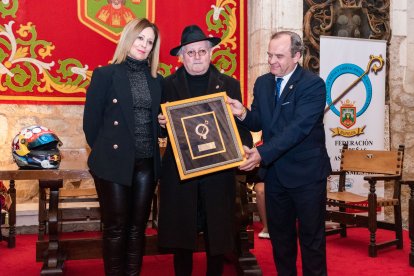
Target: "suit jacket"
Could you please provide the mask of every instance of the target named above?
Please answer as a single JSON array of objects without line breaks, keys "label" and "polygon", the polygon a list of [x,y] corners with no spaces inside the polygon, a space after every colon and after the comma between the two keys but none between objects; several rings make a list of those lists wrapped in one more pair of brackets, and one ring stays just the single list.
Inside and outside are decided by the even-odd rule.
[{"label": "suit jacket", "polygon": [[242,123],[253,131],[263,130],[263,145],[258,147],[262,160],[262,167],[261,176],[270,184],[275,176],[286,187],[292,188],[313,183],[327,177],[331,173],[330,161],[326,150],[323,120],[326,97],[326,90],[324,82],[321,78],[298,65],[284,88],[280,97],[275,104],[275,76],[269,73],[257,78],[254,88],[254,99],[251,107]]},{"label": "suit jacket", "polygon": [[[196,230],[202,225],[197,225],[197,207],[202,201],[207,214],[206,219],[211,254],[215,255],[231,251],[234,244],[234,227],[235,181],[235,169],[230,169],[206,175],[183,181],[180,180],[176,163],[170,143],[168,143],[162,162],[162,172],[160,178],[160,200],[158,236],[159,246],[167,248],[175,248],[196,249]],[[192,97],[188,87],[185,70],[182,66],[172,75],[166,78],[164,82],[163,92],[165,96],[164,100],[169,102],[186,99]],[[214,66],[210,66],[209,82],[206,95],[224,91],[232,98],[241,99],[240,85],[238,81],[219,72]],[[249,131],[239,129],[243,143],[249,146],[252,144],[252,139]]]},{"label": "suit jacket", "polygon": [[[87,142],[91,149],[91,153],[88,159],[88,163],[89,167],[94,174],[99,177],[106,180],[129,186],[132,184],[132,178],[135,161],[135,144],[134,127],[133,100],[125,63],[113,64],[95,69],[92,78],[91,83],[87,91],[83,122],[83,128]],[[161,82],[161,75],[154,79],[150,74],[149,67],[146,73],[152,101],[152,123],[154,144],[153,153],[155,176],[156,180],[159,171],[160,163],[160,158],[158,140],[159,126],[157,116],[160,110],[160,104],[162,91]]]}]

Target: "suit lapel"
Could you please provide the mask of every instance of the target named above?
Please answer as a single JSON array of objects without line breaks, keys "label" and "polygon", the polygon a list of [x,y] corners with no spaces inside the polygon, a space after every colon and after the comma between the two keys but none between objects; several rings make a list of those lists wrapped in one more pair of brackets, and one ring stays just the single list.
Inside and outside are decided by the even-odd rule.
[{"label": "suit lapel", "polygon": [[184,67],[180,67],[177,71],[176,73],[176,77],[174,78],[172,82],[176,89],[177,93],[178,94],[176,99],[173,100],[183,99],[187,99],[191,97],[188,86],[186,77],[185,76],[185,72]]},{"label": "suit lapel", "polygon": [[261,112],[267,119],[268,120],[273,117],[275,109],[275,87],[276,83],[274,75],[270,73],[266,73],[268,74],[264,75],[263,83],[260,87],[258,93],[260,93],[260,97],[259,95],[254,95],[258,98],[263,99],[263,103],[262,105],[262,100],[260,102],[260,107],[262,111]]},{"label": "suit lapel", "polygon": [[266,82],[266,91],[269,91],[269,93],[266,93],[266,99],[268,107],[268,108],[271,112],[271,116],[273,116],[275,112],[274,112],[276,104],[275,92],[276,82],[275,78],[273,74],[269,73]]},{"label": "suit lapel", "polygon": [[297,65],[297,67],[295,71],[290,78],[288,82],[285,86],[282,92],[280,99],[280,103],[284,103],[286,98],[295,90],[296,83],[299,81],[303,68],[299,65]]},{"label": "suit lapel", "polygon": [[219,72],[213,65],[210,65],[210,73],[207,91],[207,94],[212,94],[220,92],[228,92],[222,89],[224,89],[224,81],[221,74]]}]

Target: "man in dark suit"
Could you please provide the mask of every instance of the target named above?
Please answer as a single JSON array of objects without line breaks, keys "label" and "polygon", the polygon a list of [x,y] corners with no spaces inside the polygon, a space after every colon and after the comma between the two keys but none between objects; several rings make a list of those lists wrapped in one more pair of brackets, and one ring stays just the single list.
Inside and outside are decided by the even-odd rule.
[{"label": "man in dark suit", "polygon": [[329,158],[326,150],[323,120],[326,92],[324,81],[316,75],[302,68],[298,63],[304,49],[302,41],[296,33],[284,31],[273,34],[268,47],[268,62],[270,66],[270,72],[257,78],[254,88],[254,99],[249,112],[239,101],[231,99],[228,100],[234,114],[252,131],[262,131],[263,145],[256,148],[246,149],[247,161],[239,167],[243,170],[251,170],[260,164],[265,183],[265,198],[269,232],[272,243],[275,263],[279,275],[296,275],[297,239],[298,234],[301,250],[303,275],[326,275],[325,207],[326,197],[326,178],[331,170]]}]

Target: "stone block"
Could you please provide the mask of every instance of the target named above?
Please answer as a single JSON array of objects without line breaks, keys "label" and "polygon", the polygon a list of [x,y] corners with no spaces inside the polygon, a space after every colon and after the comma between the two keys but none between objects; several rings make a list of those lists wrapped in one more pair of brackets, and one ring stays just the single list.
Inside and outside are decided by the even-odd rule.
[{"label": "stone block", "polygon": [[4,115],[0,115],[0,145],[7,143],[11,143],[12,142],[7,140],[8,136],[8,131],[9,129],[7,117]]},{"label": "stone block", "polygon": [[392,1],[391,9],[394,11],[396,10],[401,11],[406,11],[407,9],[407,0],[395,0],[397,1]]},{"label": "stone block", "polygon": [[405,11],[399,11],[394,10],[393,13],[393,15],[391,21],[391,28],[393,31],[393,35],[396,36],[407,36],[407,12]]},{"label": "stone block", "polygon": [[412,101],[410,102],[406,102],[406,105],[411,108],[414,107],[414,98],[413,100],[414,90],[414,66],[412,66],[413,68],[407,68],[407,69],[405,73],[404,85],[404,89],[407,93],[411,93],[410,94],[406,99]]}]

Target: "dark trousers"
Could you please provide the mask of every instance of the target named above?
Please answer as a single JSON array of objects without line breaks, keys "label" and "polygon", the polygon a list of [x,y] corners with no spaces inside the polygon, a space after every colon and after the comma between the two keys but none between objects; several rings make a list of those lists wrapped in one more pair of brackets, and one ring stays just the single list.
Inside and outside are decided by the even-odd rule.
[{"label": "dark trousers", "polygon": [[133,182],[131,186],[127,186],[104,180],[94,176],[95,183],[99,199],[101,210],[103,226],[103,256],[105,271],[105,275],[139,275],[141,269],[144,249],[145,249],[145,231],[150,211],[156,184],[154,180],[153,163],[153,159],[138,159],[135,163]]},{"label": "dark trousers", "polygon": [[302,259],[302,270],[304,276],[319,275],[327,275],[326,254],[325,226],[326,200],[326,180],[294,188],[290,188],[282,187],[275,178],[274,182],[265,184],[265,198],[269,232],[273,248],[273,254],[276,267],[279,276],[289,276],[297,275],[296,263],[297,255],[297,236],[299,236],[299,241]]},{"label": "dark trousers", "polygon": [[[186,249],[177,249],[174,254],[174,270],[176,276],[191,276],[192,272],[193,264],[193,254],[192,250]],[[212,256],[206,251],[207,259],[207,269],[206,276],[218,276],[222,275],[223,271],[224,263],[224,256],[223,254]]]},{"label": "dark trousers", "polygon": [[[208,228],[206,220],[206,204],[204,198],[206,197],[205,192],[205,187],[202,183],[198,183],[198,190],[197,197],[198,195],[197,206],[197,232],[204,232],[203,237],[204,235],[205,246],[207,261],[207,269],[206,276],[218,276],[222,275],[224,266],[224,254],[221,254],[212,256],[210,253],[210,247],[208,237]],[[176,276],[191,276],[192,272],[193,264],[193,251],[189,249],[176,249],[174,255],[174,268]]]}]

